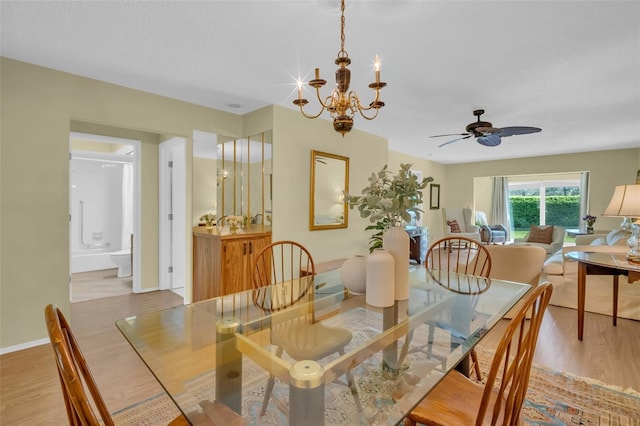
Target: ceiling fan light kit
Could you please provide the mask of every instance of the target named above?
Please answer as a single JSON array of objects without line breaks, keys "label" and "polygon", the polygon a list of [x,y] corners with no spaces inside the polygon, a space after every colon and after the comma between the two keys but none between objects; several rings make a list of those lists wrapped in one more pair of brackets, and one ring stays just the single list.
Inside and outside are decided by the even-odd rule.
[{"label": "ceiling fan light kit", "polygon": [[485,112],[482,108],[473,111],[473,115],[477,117],[477,121],[466,125],[466,133],[452,134],[447,134],[430,136],[431,138],[449,136],[462,136],[437,146],[440,147],[469,138],[473,136],[479,144],[490,147],[494,147],[500,145],[503,137],[541,132],[541,128],[524,126],[515,126],[499,128],[493,127],[492,123],[480,120],[481,115]]},{"label": "ceiling fan light kit", "polygon": [[[344,31],[345,27],[345,19],[344,15],[345,1],[341,0],[341,48],[335,61],[338,68],[335,74],[336,86],[329,95],[323,100],[319,90],[328,82],[320,77],[320,69],[315,67],[315,78],[307,83],[315,90],[317,99],[322,109],[315,115],[305,113],[304,106],[310,102],[302,96],[302,81],[298,80],[298,98],[292,102],[299,107],[300,111],[305,117],[313,119],[319,117],[326,109],[333,119],[334,130],[344,135],[352,129],[354,115],[358,112],[364,119],[371,120],[376,118],[380,109],[386,105],[380,99],[380,90],[386,86],[385,82],[380,81],[380,58],[376,55],[374,63],[375,69],[375,81],[367,86],[375,91],[374,100],[365,108],[354,91],[349,91],[350,81],[350,71],[347,66],[352,62],[344,49],[345,39]],[[371,115],[366,115],[365,111],[372,111]]]}]

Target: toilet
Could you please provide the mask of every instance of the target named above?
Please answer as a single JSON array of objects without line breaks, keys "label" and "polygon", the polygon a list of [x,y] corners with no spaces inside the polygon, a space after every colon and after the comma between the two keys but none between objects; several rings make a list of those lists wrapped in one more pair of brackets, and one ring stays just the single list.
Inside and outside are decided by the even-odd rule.
[{"label": "toilet", "polygon": [[117,277],[125,277],[130,276],[132,272],[131,263],[131,249],[127,250],[123,250],[110,253],[110,257],[112,262],[118,266]]}]

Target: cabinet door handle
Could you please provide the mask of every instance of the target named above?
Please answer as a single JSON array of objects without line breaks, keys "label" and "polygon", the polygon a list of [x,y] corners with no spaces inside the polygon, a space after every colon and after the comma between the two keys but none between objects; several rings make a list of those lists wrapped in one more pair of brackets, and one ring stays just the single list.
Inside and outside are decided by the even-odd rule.
[{"label": "cabinet door handle", "polygon": [[252,254],[252,242],[249,242],[249,254]]},{"label": "cabinet door handle", "polygon": [[247,246],[245,241],[243,244],[243,254],[246,255],[247,253]]}]

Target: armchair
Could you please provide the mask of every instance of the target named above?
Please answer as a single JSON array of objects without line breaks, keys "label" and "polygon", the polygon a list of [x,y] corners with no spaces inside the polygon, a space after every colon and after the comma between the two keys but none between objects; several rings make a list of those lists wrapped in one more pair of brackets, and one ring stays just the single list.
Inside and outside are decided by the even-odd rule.
[{"label": "armchair", "polygon": [[543,226],[531,225],[530,230],[523,238],[514,238],[514,244],[532,245],[541,247],[545,249],[548,255],[552,255],[562,248],[564,244],[565,232],[565,227],[551,225]]},{"label": "armchair", "polygon": [[444,235],[446,237],[464,237],[480,241],[480,228],[472,223],[472,211],[468,208],[442,208]]},{"label": "armchair", "polygon": [[481,211],[476,211],[476,224],[480,226],[480,231],[481,241],[484,243],[500,243],[504,244],[507,240],[508,233],[506,228],[502,224],[489,225],[487,217],[485,213]]}]

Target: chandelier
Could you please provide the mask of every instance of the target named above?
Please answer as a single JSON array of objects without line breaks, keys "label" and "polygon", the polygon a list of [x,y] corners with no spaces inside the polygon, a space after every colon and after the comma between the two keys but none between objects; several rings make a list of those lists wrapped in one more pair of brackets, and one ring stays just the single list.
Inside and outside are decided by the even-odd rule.
[{"label": "chandelier", "polygon": [[[344,49],[345,39],[345,19],[344,15],[345,1],[341,0],[341,48],[334,63],[340,67],[336,71],[336,86],[329,95],[323,100],[320,93],[320,88],[326,84],[326,80],[320,78],[320,69],[315,67],[315,78],[307,83],[315,89],[317,98],[322,108],[316,115],[308,115],[303,109],[308,102],[302,95],[302,81],[298,80],[298,98],[292,102],[299,107],[301,112],[305,117],[313,119],[319,117],[326,109],[333,119],[334,130],[344,135],[352,129],[354,116],[357,112],[365,119],[372,120],[377,117],[379,109],[386,105],[379,100],[380,90],[387,84],[380,81],[380,60],[377,54],[374,61],[375,73],[375,81],[367,86],[375,91],[375,97],[368,107],[364,107],[354,91],[349,91],[350,79],[350,71],[347,67],[352,62]],[[368,117],[364,112],[373,110]]]}]

